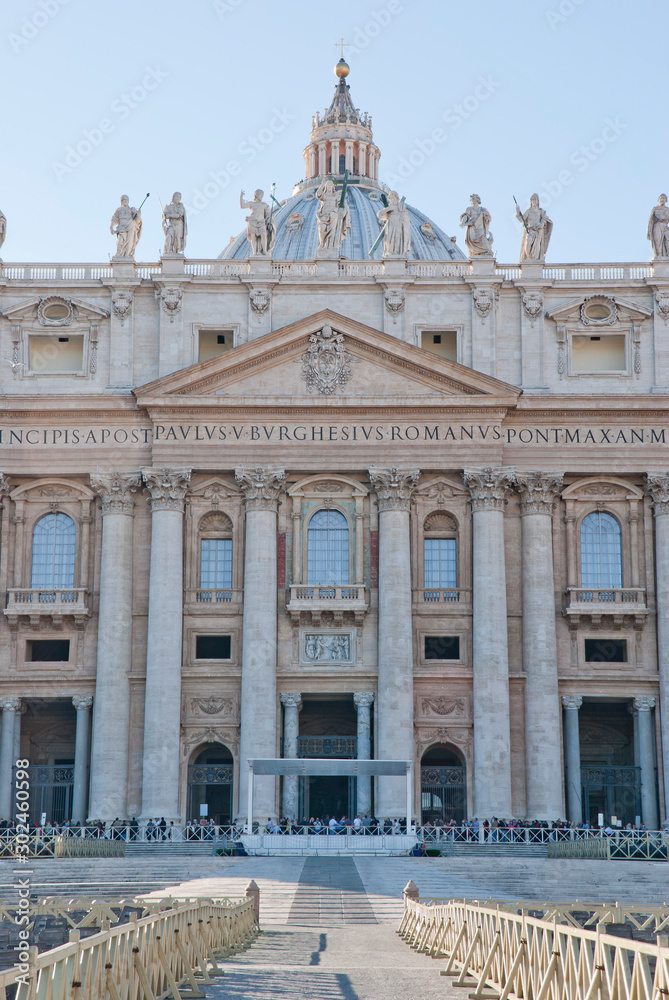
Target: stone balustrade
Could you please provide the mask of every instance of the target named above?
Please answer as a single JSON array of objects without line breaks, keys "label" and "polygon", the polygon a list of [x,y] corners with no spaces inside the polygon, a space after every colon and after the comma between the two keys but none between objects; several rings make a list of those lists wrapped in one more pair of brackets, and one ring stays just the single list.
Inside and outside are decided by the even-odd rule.
[{"label": "stone balustrade", "polygon": [[369,594],[367,588],[361,584],[331,585],[291,585],[289,599],[285,609],[293,616],[298,616],[303,611],[308,611],[312,613],[312,620],[325,611],[331,611],[336,615],[346,612],[352,612],[358,617],[363,615],[369,610]]}]

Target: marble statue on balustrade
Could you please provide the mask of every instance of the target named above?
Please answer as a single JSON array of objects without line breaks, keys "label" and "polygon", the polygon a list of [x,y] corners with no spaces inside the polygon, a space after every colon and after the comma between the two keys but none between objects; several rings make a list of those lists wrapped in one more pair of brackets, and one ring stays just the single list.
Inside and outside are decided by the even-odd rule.
[{"label": "marble statue on balustrade", "polygon": [[380,224],[385,226],[383,250],[383,257],[406,257],[411,247],[410,217],[403,197],[401,201],[397,192],[392,191],[387,195],[388,205],[380,210],[377,215]]},{"label": "marble statue on balustrade", "polygon": [[318,188],[316,196],[320,203],[320,207],[317,213],[319,240],[319,250],[338,250],[346,236],[350,227],[350,212],[347,202],[340,208],[340,197],[337,193],[335,184],[332,178],[327,178]]},{"label": "marble statue on balustrade", "polygon": [[653,208],[648,222],[647,237],[651,243],[654,259],[669,258],[669,206],[667,206],[667,195],[663,193],[659,196],[657,205]]},{"label": "marble statue on balustrade", "polygon": [[129,199],[128,195],[122,195],[120,205],[115,211],[111,218],[110,231],[116,238],[116,258],[132,259],[141,234],[142,224],[141,211],[129,205]]},{"label": "marble statue on balustrade", "polygon": [[516,204],[516,216],[523,226],[523,232],[520,256],[520,262],[528,260],[544,261],[554,225],[547,215],[546,211],[540,207],[539,195],[535,193],[531,195],[529,208],[523,213]]},{"label": "marble statue on balustrade", "polygon": [[7,221],[4,214],[0,209],[0,249],[4,242],[6,234]]},{"label": "marble statue on balustrade", "polygon": [[240,196],[240,208],[249,210],[250,214],[246,217],[247,227],[247,238],[250,245],[252,255],[267,255],[271,246],[272,238],[272,214],[270,206],[263,201],[264,191],[258,188],[254,193],[254,201],[248,201],[244,200],[244,193],[242,189]]},{"label": "marble statue on balustrade", "polygon": [[465,241],[470,258],[482,256],[492,256],[493,237],[490,231],[491,214],[481,205],[480,197],[476,194],[471,194],[470,199],[471,204],[460,217],[460,226],[465,228]]},{"label": "marble statue on balustrade", "polygon": [[164,206],[162,224],[165,236],[164,255],[183,255],[186,243],[187,229],[186,211],[181,199],[181,192],[175,192],[170,203]]}]

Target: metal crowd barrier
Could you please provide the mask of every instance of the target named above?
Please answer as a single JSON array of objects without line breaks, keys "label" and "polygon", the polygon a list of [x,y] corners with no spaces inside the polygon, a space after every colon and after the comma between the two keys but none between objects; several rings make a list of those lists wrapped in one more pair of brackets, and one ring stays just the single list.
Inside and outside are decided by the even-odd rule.
[{"label": "metal crowd barrier", "polygon": [[[550,921],[512,912],[504,906],[455,900],[427,905],[405,895],[405,911],[398,933],[415,950],[437,958],[448,959],[442,975],[453,976],[453,985],[469,987],[469,997],[480,1000],[494,993],[496,1000],[515,998],[545,1000],[665,1000],[669,989],[669,936],[657,935],[656,944],[630,940],[606,933],[607,923],[599,920],[595,931],[557,921],[557,913]],[[665,926],[669,911],[665,907],[660,926]],[[645,908],[637,907],[633,913],[645,912]],[[621,916],[619,908],[614,915]]]}]

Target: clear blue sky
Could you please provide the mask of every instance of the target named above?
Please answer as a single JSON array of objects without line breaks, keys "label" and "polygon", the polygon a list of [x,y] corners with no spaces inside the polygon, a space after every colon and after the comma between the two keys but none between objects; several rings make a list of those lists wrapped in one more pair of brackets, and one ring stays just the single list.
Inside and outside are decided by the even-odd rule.
[{"label": "clear blue sky", "polygon": [[[298,2],[294,0],[112,0],[9,0],[0,11],[3,101],[0,207],[8,218],[8,236],[1,252],[5,261],[105,261],[114,249],[108,222],[123,192],[137,205],[150,190],[137,259],[156,261],[162,244],[160,203],[180,189],[190,212],[187,257],[215,257],[244,226],[238,191],[275,185],[281,199],[303,175],[302,151],[308,140],[312,114],[329,105],[334,85],[335,41],[341,35],[353,45],[347,52],[353,103],[373,115],[375,140],[382,151],[380,174],[464,246],[457,220],[475,191],[491,213],[498,261],[517,261],[521,230],[514,218],[513,194],[525,208],[536,189],[555,223],[548,261],[630,261],[650,259],[645,224],[659,193],[669,188],[669,133],[666,106],[666,0],[480,0],[467,4],[445,0],[351,0]],[[77,164],[67,147],[85,153]]]}]

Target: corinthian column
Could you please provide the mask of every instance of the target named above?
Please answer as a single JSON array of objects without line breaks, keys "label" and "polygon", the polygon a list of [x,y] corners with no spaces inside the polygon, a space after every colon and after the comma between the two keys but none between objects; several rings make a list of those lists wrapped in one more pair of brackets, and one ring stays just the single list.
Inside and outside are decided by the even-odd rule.
[{"label": "corinthian column", "polygon": [[13,811],[12,793],[13,789],[12,777],[13,777],[15,724],[16,714],[20,709],[21,703],[19,697],[5,697],[0,700],[0,707],[2,711],[2,732],[0,740],[0,819],[7,820],[12,819]]},{"label": "corinthian column", "polygon": [[[379,596],[378,619],[378,759],[414,760],[412,615],[410,543],[410,510],[411,498],[420,474],[419,470],[377,469],[369,469],[370,482],[376,492],[379,514]],[[406,783],[402,777],[378,777],[376,812],[380,818],[400,818],[406,811]]]},{"label": "corinthian column", "polygon": [[72,819],[77,822],[84,823],[86,816],[86,802],[88,789],[89,769],[90,712],[94,699],[90,696],[74,696],[71,701],[76,711],[75,755],[72,809]]},{"label": "corinthian column", "polygon": [[655,517],[655,557],[657,613],[656,617],[658,657],[660,712],[660,728],[663,766],[662,777],[664,796],[664,823],[669,819],[669,473],[647,475],[648,491],[652,498]]},{"label": "corinthian column", "polygon": [[[374,699],[373,693],[363,692],[354,694],[354,703],[357,709],[357,758],[363,760],[369,760],[371,756],[371,709]],[[372,816],[371,779],[370,775],[357,775],[357,813],[359,817]]]},{"label": "corinthian column", "polygon": [[[275,758],[277,751],[276,713],[277,609],[277,516],[279,497],[285,482],[285,471],[257,468],[251,471],[236,469],[235,479],[245,497],[245,548],[242,653],[239,814],[246,810],[248,781],[248,760],[252,758]],[[259,775],[254,782],[254,815],[263,822],[276,816],[275,777]],[[254,817],[247,817],[250,824]]]},{"label": "corinthian column", "polygon": [[[294,759],[298,757],[299,722],[299,712],[302,705],[301,694],[291,692],[289,693],[281,693],[280,700],[284,707],[284,726],[283,757]],[[298,775],[283,775],[283,817],[297,820],[298,806]]]},{"label": "corinthian column", "polygon": [[564,815],[562,785],[560,707],[558,687],[554,584],[552,529],[552,511],[562,480],[562,474],[534,472],[516,476],[516,484],[520,497],[522,526],[522,605],[523,664],[525,675],[525,725],[527,800],[527,816],[543,820],[558,819]]},{"label": "corinthian column", "polygon": [[567,817],[571,823],[579,824],[583,821],[582,808],[582,790],[580,742],[579,711],[582,705],[582,698],[578,696],[563,696],[561,700],[564,708],[564,731],[567,797]]},{"label": "corinthian column", "polygon": [[507,491],[512,481],[512,470],[486,468],[482,470],[464,470],[464,480],[470,492],[473,524],[473,671],[474,771],[475,814],[480,818],[512,817],[511,782],[506,587],[503,508]]},{"label": "corinthian column", "polygon": [[183,566],[183,516],[185,495],[190,481],[190,469],[143,469],[144,482],[150,493],[152,517],[145,703],[142,791],[142,818],[158,817],[179,820],[178,801],[182,650]]},{"label": "corinthian column", "polygon": [[652,830],[658,829],[658,818],[655,773],[655,759],[651,711],[655,706],[655,697],[640,697],[633,700],[633,707],[637,713],[638,740],[639,746],[639,760],[641,775],[641,800],[642,820],[647,829]]},{"label": "corinthian column", "polygon": [[131,669],[132,639],[133,535],[134,498],[142,483],[139,472],[126,474],[111,472],[91,476],[91,486],[101,499],[102,532],[95,703],[93,714],[93,736],[91,750],[91,786],[89,816],[107,821],[126,815],[127,795],[129,713],[129,690],[128,675]]}]

